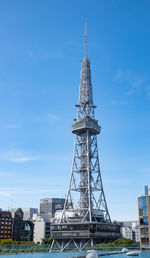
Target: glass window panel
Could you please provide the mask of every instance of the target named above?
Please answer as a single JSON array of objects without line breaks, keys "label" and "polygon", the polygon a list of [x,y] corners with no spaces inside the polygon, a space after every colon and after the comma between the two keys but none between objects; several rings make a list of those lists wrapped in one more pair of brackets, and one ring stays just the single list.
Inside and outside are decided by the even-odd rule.
[{"label": "glass window panel", "polygon": [[141,218],[140,221],[140,225],[148,225],[148,218]]},{"label": "glass window panel", "polygon": [[147,216],[147,200],[146,196],[142,196],[141,198],[140,196],[139,203],[139,215],[142,216]]}]

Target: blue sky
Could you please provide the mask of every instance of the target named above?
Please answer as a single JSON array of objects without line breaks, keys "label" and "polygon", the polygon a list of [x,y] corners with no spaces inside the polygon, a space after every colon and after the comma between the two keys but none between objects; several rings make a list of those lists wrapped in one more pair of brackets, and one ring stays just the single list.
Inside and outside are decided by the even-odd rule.
[{"label": "blue sky", "polygon": [[75,105],[78,99],[78,90],[80,78],[81,59],[84,55],[84,29],[85,17],[87,17],[88,33],[88,56],[91,61],[91,67],[94,101],[97,106],[96,117],[102,127],[102,131],[98,138],[99,156],[105,193],[111,217],[118,220],[137,220],[137,197],[144,193],[144,186],[150,183],[150,71],[150,20],[149,16],[150,4],[149,0],[102,0],[98,1],[76,0],[44,0],[21,1],[1,0],[0,5],[0,180],[0,207],[7,209],[13,207],[39,207],[39,198],[50,197],[64,197],[67,190],[70,176],[73,150],[74,138],[71,132],[71,125],[76,115]]}]

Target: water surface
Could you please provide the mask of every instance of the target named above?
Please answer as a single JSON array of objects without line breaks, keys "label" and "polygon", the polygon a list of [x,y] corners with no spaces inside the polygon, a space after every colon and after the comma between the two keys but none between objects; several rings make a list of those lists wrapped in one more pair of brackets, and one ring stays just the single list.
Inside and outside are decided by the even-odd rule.
[{"label": "water surface", "polygon": [[[87,254],[86,252],[69,252],[65,252],[61,253],[44,253],[24,254],[20,254],[0,255],[0,258],[70,258],[74,257],[83,256]],[[114,255],[104,256],[104,258],[127,258],[126,254],[122,253],[124,254],[120,254]],[[139,258],[150,258],[150,252],[140,252]],[[98,252],[99,254],[103,252]]]}]

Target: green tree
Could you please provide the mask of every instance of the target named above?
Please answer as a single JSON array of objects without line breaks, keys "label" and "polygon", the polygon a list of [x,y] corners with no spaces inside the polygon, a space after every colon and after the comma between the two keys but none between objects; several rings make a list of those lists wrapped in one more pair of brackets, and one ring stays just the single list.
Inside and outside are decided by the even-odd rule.
[{"label": "green tree", "polygon": [[53,240],[53,238],[43,238],[42,240],[42,244],[52,244]]}]

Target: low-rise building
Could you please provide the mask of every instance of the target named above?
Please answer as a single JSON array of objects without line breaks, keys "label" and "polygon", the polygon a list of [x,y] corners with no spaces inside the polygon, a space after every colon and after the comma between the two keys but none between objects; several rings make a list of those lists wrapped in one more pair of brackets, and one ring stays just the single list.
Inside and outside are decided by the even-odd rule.
[{"label": "low-rise building", "polygon": [[139,222],[137,221],[123,221],[125,222],[120,222],[121,226],[122,226],[121,229],[122,237],[130,239],[134,241],[138,242],[140,241],[139,230]]},{"label": "low-rise building", "polygon": [[133,236],[132,238],[132,229],[129,227],[122,227],[121,230],[122,237],[127,238],[132,240]]}]

